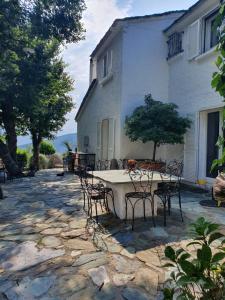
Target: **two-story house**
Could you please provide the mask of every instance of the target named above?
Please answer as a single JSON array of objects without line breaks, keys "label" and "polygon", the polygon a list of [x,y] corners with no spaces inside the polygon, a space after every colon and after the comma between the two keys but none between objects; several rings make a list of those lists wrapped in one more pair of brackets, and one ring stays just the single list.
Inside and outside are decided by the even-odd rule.
[{"label": "two-story house", "polygon": [[165,160],[177,158],[184,160],[184,177],[188,180],[193,182],[199,179],[209,179],[212,175],[209,170],[213,159],[219,154],[215,144],[221,129],[222,115],[221,116],[222,103],[221,99],[211,87],[212,74],[216,69],[215,63],[216,58],[215,47],[217,40],[217,32],[213,25],[220,4],[220,0],[200,0],[187,11],[176,11],[140,17],[134,17],[115,20],[110,28],[91,54],[90,67],[90,85],[76,116],[78,127],[78,147],[80,151],[96,152],[97,159],[126,158],[152,158],[152,143],[130,142],[124,132],[124,124],[126,116],[131,114],[136,106],[143,104],[145,95],[151,93],[154,99],[166,102],[172,102],[178,105],[180,114],[192,118],[192,127],[186,135],[184,145],[162,145],[158,152],[158,158]]}]

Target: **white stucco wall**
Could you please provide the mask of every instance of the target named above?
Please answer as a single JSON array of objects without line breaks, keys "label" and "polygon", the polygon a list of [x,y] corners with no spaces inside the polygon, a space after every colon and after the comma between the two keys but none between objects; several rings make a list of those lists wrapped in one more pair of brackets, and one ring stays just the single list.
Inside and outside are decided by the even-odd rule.
[{"label": "white stucco wall", "polygon": [[[179,106],[179,110],[182,115],[188,115],[192,120],[192,126],[185,138],[184,157],[184,177],[188,180],[193,181],[205,178],[205,165],[203,162],[206,158],[202,151],[206,146],[206,141],[202,139],[203,130],[206,131],[206,124],[199,124],[199,112],[207,109],[220,107],[222,103],[221,98],[218,93],[213,90],[211,86],[212,75],[216,70],[215,62],[217,54],[212,50],[205,54],[201,54],[192,60],[188,60],[188,23],[184,28],[180,28],[180,30],[184,31],[183,40],[183,46],[184,52],[169,60],[169,100],[175,103]],[[213,2],[217,3],[218,1],[211,0],[213,1],[208,1],[209,9],[205,8],[204,13],[209,13],[212,6]],[[190,20],[190,24],[198,19],[200,17],[196,15],[196,19]],[[199,34],[204,34],[201,30]],[[201,9],[199,13],[201,14]],[[201,132],[200,127],[202,127]]]},{"label": "white stucco wall", "polygon": [[[98,58],[97,67],[97,78],[98,82],[92,93],[88,98],[86,104],[82,110],[78,119],[78,124],[77,128],[78,132],[78,151],[84,151],[88,150],[89,153],[97,153],[97,123],[103,119],[114,118],[115,120],[115,155],[119,157],[120,145],[120,122],[119,115],[121,92],[121,60],[122,38],[122,34],[118,33],[116,37],[112,40],[107,49],[113,51],[112,70],[113,76],[114,77],[102,86],[101,84],[102,76],[102,55],[104,55],[104,51]],[[84,136],[89,136],[89,146],[87,150],[83,145]]]},{"label": "white stucco wall", "polygon": [[[173,22],[180,14],[174,14],[142,20],[129,21],[125,27],[124,25],[123,42],[122,90],[121,103],[121,143],[123,146],[121,149],[121,158],[144,158],[148,159],[152,157],[152,143],[130,142],[123,132],[125,117],[131,114],[136,107],[143,104],[145,95],[151,93],[155,100],[168,101],[168,78],[169,74],[167,60],[167,47],[166,38],[162,31]],[[173,159],[176,152],[176,157],[182,158],[183,146],[161,146],[157,151],[157,158],[166,159]]]}]

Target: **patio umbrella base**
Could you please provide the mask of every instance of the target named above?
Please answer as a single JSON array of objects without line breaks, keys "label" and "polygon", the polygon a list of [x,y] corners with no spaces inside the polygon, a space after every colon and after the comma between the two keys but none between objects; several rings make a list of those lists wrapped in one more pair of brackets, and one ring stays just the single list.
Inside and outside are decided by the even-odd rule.
[{"label": "patio umbrella base", "polygon": [[[199,202],[200,204],[201,205],[207,207],[217,207],[218,209],[218,202],[214,200],[203,200]],[[225,203],[223,202],[221,202],[220,207],[225,207]]]}]

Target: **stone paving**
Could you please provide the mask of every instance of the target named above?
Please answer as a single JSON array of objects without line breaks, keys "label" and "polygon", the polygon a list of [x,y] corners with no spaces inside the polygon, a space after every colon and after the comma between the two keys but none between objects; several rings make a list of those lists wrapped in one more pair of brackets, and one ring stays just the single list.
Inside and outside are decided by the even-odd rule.
[{"label": "stone paving", "polygon": [[74,175],[68,173],[63,177],[56,177],[57,170],[40,171],[35,178],[26,178],[7,183],[3,186],[5,198],[0,202],[0,300],[33,300],[37,299],[46,300],[90,300],[133,300],[162,299],[161,288],[170,271],[160,267],[164,264],[164,249],[166,244],[185,247],[189,241],[188,230],[188,224],[199,215],[207,216],[211,220],[225,224],[225,208],[204,208],[199,205],[199,200],[206,199],[210,196],[206,194],[196,194],[187,191],[183,193],[183,208],[185,212],[185,223],[181,222],[177,204],[175,200],[172,207],[172,214],[168,219],[168,224],[166,228],[162,227],[163,221],[161,211],[156,219],[157,227],[153,228],[151,219],[145,222],[140,220],[135,223],[135,231],[131,232],[131,226],[103,212],[100,217],[100,226],[88,219],[82,208],[83,204],[78,178]]}]

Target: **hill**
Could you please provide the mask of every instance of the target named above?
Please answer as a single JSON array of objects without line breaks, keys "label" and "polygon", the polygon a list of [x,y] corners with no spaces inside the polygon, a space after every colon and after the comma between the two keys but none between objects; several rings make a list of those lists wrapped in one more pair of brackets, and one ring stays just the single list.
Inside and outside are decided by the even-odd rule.
[{"label": "hill", "polygon": [[[73,151],[74,151],[77,146],[77,135],[76,133],[72,134],[74,133],[70,134],[66,134],[59,136],[58,136],[53,140],[52,141],[56,149],[56,152],[59,153],[63,153],[67,150],[66,149],[63,143],[64,142],[66,141],[70,143],[72,147]],[[30,147],[31,145],[31,143],[27,143],[29,144],[24,144],[17,146],[21,149],[26,149]]]}]

